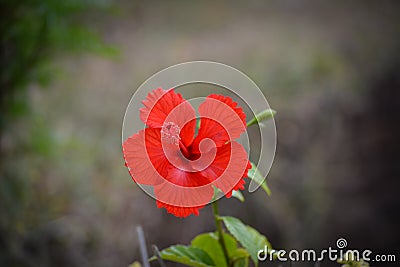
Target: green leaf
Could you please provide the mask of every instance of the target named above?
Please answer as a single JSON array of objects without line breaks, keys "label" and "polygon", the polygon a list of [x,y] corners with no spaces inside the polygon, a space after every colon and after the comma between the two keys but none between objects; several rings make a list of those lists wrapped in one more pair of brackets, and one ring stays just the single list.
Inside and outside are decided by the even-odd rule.
[{"label": "green leaf", "polygon": [[249,256],[250,256],[246,249],[241,248],[237,248],[231,256],[230,258],[233,264],[233,267],[246,267],[248,266]]},{"label": "green leaf", "polygon": [[223,190],[221,190],[218,188],[214,186],[213,185],[214,192],[213,196],[212,201],[216,201],[221,197],[224,195],[222,191]]},{"label": "green leaf", "polygon": [[258,231],[251,227],[244,224],[238,219],[233,217],[226,216],[224,217],[220,217],[223,221],[228,230],[241,244],[249,253],[256,267],[258,265],[258,261],[257,254],[259,250],[264,248],[264,245],[271,249],[271,245],[265,236],[261,235]]},{"label": "green leaf", "polygon": [[249,259],[248,257],[246,258],[242,258],[238,260],[233,263],[233,267],[248,267],[249,265]]},{"label": "green leaf", "polygon": [[259,123],[263,121],[266,121],[272,118],[273,118],[276,113],[276,111],[271,109],[267,109],[259,113],[245,125],[248,127],[254,124]]},{"label": "green leaf", "polygon": [[[235,238],[233,236],[229,234],[224,232],[223,235],[225,244],[228,252],[228,256],[231,258],[233,256],[237,249],[237,242]],[[218,233],[217,232],[213,233],[218,237]]]},{"label": "green leaf", "polygon": [[[229,264],[226,262],[223,250],[219,242],[217,233],[206,233],[197,236],[193,239],[191,243],[192,247],[195,247],[204,250],[211,257],[217,267],[225,267]],[[224,234],[224,240],[229,254],[230,250],[233,254],[237,246],[236,241],[233,237],[228,234]]]},{"label": "green leaf", "polygon": [[252,168],[248,171],[248,177],[253,180],[262,187],[269,197],[271,195],[271,191],[267,184],[265,177],[260,172],[255,164],[251,162],[251,164]]},{"label": "green leaf", "polygon": [[234,197],[238,199],[239,201],[244,202],[245,200],[243,195],[239,190],[236,190],[232,191],[232,197]]},{"label": "green leaf", "polygon": [[162,259],[184,264],[188,266],[197,267],[209,267],[216,266],[214,262],[210,256],[203,250],[195,247],[179,245],[175,245],[163,250],[160,252]]},{"label": "green leaf", "polygon": [[247,258],[250,256],[247,250],[246,250],[242,248],[237,248],[230,256],[230,259],[231,257],[232,261],[236,261],[240,259]]}]

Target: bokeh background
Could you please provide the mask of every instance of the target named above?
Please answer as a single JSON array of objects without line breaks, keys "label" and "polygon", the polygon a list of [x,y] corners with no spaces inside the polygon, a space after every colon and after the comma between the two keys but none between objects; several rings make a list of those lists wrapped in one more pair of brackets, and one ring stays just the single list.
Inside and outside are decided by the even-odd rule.
[{"label": "bokeh background", "polygon": [[[121,129],[124,112],[131,96],[139,85],[152,74],[170,65],[193,60],[209,60],[225,63],[243,71],[260,86],[273,109],[278,111],[276,118],[278,141],[276,157],[268,179],[273,194],[268,198],[261,189],[252,194],[245,193],[245,204],[233,199],[221,201],[221,214],[237,216],[267,236],[275,248],[326,248],[334,245],[339,237],[346,238],[350,248],[369,249],[377,253],[400,255],[400,218],[399,214],[400,158],[400,3],[396,1],[291,1],[124,1],[32,0],[20,1],[4,0],[0,2],[1,63],[0,172],[0,266],[126,266],[140,257],[135,226],[143,225],[148,245],[156,244],[161,248],[178,243],[187,244],[197,234],[214,229],[210,208],[202,209],[200,216],[178,219],[156,208],[155,201],[142,192],[131,180],[124,166],[121,150]],[[381,263],[372,266],[389,266]]]}]

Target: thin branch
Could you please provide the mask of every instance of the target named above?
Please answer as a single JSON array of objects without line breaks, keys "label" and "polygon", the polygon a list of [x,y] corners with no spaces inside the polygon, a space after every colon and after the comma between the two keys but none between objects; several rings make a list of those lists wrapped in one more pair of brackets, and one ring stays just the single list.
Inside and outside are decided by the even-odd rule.
[{"label": "thin branch", "polygon": [[142,257],[142,262],[144,267],[150,267],[150,265],[148,261],[148,255],[147,251],[145,238],[144,235],[143,228],[139,225],[138,227],[137,225],[137,230],[139,241],[141,257]]},{"label": "thin branch", "polygon": [[152,248],[155,255],[161,267],[166,267],[166,266],[162,258],[159,250],[157,246],[156,245],[152,245]]}]

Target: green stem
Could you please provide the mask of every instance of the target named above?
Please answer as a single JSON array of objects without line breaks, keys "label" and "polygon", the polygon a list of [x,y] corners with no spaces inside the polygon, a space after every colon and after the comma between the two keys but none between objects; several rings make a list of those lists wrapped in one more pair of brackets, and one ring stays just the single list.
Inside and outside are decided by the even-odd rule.
[{"label": "green stem", "polygon": [[212,206],[213,210],[214,218],[217,230],[219,237],[219,242],[223,250],[224,255],[228,266],[232,266],[227,249],[223,235],[223,231],[221,221],[219,217],[218,210],[218,206],[217,201],[213,201],[215,202],[212,202]]}]

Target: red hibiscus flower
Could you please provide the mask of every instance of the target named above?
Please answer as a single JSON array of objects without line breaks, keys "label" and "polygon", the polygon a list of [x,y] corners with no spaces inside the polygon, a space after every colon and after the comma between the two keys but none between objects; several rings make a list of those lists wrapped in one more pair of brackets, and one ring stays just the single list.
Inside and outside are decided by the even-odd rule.
[{"label": "red hibiscus flower", "polygon": [[244,111],[231,98],[220,95],[209,95],[199,107],[200,125],[196,137],[196,112],[190,104],[172,89],[165,91],[160,88],[151,92],[143,102],[144,107],[140,109],[140,118],[148,126],[127,139],[123,144],[123,152],[126,165],[134,181],[140,184],[153,186],[158,208],[163,208],[178,217],[185,217],[191,214],[199,215],[199,210],[212,200],[215,187],[219,188],[227,197],[231,196],[233,190],[243,189],[248,170],[251,166],[247,154],[242,145],[235,141],[246,129],[246,123]]}]

